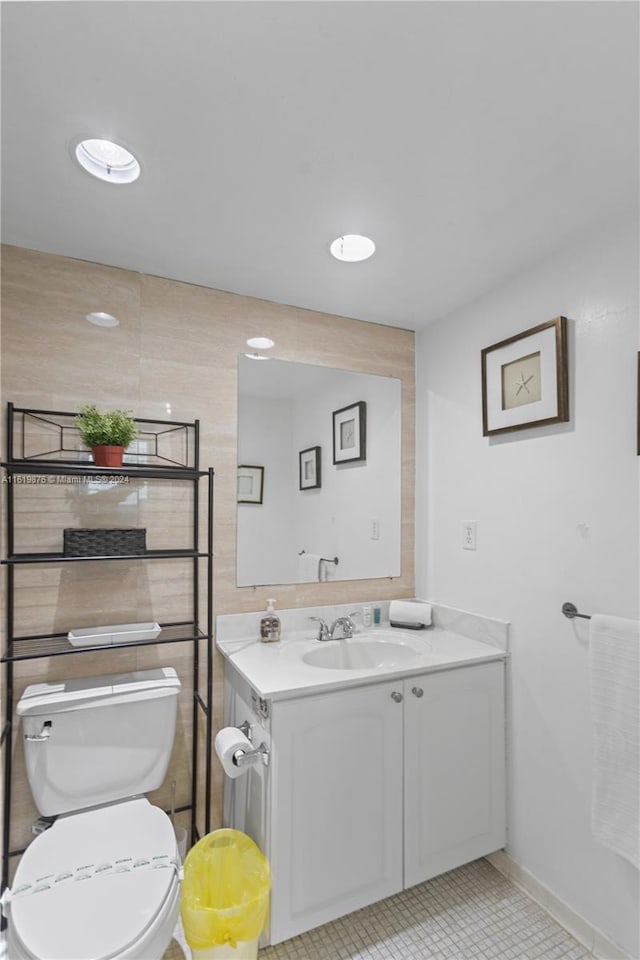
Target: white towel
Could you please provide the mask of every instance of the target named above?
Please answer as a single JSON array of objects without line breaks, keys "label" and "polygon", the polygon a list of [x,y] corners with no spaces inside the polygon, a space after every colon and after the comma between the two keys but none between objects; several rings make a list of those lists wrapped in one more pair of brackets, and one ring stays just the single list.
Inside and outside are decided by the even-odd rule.
[{"label": "white towel", "polygon": [[590,624],[590,672],[593,739],[592,826],[595,838],[640,868],[640,681],[640,625],[638,621],[594,614]]}]

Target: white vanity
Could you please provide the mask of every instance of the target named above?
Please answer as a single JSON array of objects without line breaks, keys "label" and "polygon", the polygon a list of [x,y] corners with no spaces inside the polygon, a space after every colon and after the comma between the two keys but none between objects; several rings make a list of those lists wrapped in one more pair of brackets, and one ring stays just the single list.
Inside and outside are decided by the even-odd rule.
[{"label": "white vanity", "polygon": [[386,625],[358,632],[351,639],[319,642],[307,617],[316,614],[328,619],[349,611],[348,606],[281,612],[284,639],[278,644],[262,644],[255,640],[259,614],[218,617],[218,646],[225,657],[225,724],[237,726],[248,720],[254,745],[264,742],[269,750],[269,766],[255,766],[236,779],[225,778],[225,824],[250,833],[269,859],[272,872],[271,919],[266,941],[274,944],[500,848],[505,844],[505,663],[507,655],[507,624],[434,606],[434,626],[423,631],[399,630]]}]

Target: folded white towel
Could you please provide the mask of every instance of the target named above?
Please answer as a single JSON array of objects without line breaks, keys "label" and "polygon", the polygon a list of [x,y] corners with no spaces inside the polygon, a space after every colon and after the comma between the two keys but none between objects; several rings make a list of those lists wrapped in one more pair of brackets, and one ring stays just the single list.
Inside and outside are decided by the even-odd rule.
[{"label": "folded white towel", "polygon": [[640,868],[640,625],[638,621],[594,614],[590,624],[590,673],[593,732],[592,828],[596,839]]}]

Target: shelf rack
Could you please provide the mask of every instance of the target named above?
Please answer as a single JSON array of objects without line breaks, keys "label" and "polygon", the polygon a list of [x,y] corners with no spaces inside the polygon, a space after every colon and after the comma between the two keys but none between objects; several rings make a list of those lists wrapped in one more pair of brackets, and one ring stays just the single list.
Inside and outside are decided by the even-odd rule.
[{"label": "shelf rack", "polygon": [[[176,812],[191,811],[191,842],[199,840],[198,815],[198,733],[200,712],[205,717],[204,832],[210,832],[212,723],[213,625],[213,520],[214,470],[199,468],[199,420],[191,422],[137,419],[137,438],[127,451],[122,468],[96,467],[89,459],[89,453],[82,445],[75,423],[76,413],[17,407],[8,402],[6,432],[7,457],[3,463],[6,507],[6,556],[0,562],[6,569],[6,643],[0,659],[5,672],[5,711],[0,736],[0,747],[4,752],[1,892],[8,886],[10,859],[24,851],[11,849],[12,749],[15,662],[62,656],[80,656],[99,651],[172,643],[191,643],[193,657],[192,772],[191,803],[176,808]],[[15,575],[21,565],[83,563],[94,561],[145,561],[182,558],[192,562],[192,620],[161,624],[161,633],[152,640],[78,647],[70,646],[66,633],[21,636],[15,633]],[[118,478],[183,481],[193,485],[191,548],[151,550],[137,555],[72,557],[57,552],[15,553],[15,495],[21,486],[55,483],[55,477],[83,477],[103,484]],[[206,549],[200,549],[199,527],[201,500],[200,482],[207,478],[206,506],[207,528]],[[200,625],[199,563],[206,562],[206,624]],[[200,641],[206,641],[206,690],[200,690]]]}]

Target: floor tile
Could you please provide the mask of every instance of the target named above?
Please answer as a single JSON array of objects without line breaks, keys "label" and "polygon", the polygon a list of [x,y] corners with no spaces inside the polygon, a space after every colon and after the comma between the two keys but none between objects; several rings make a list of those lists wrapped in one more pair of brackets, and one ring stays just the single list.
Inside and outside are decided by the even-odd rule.
[{"label": "floor tile", "polygon": [[485,860],[478,860],[290,940],[259,952],[259,960],[569,960],[592,960],[592,955],[540,907],[506,879]]}]

